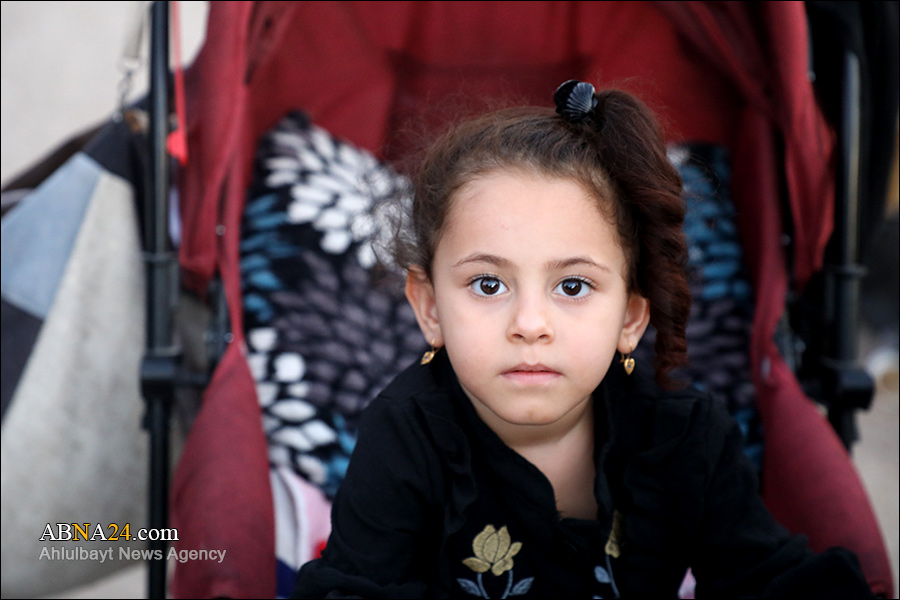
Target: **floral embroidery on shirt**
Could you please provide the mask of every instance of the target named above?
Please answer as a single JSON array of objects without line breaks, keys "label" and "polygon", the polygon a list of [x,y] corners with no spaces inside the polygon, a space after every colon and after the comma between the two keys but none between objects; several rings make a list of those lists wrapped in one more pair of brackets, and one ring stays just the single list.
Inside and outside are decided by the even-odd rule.
[{"label": "floral embroidery on shirt", "polygon": [[599,583],[609,587],[608,592],[604,592],[604,596],[596,595],[592,596],[595,598],[619,598],[620,594],[616,585],[611,562],[611,558],[619,558],[625,542],[624,527],[624,515],[616,509],[613,514],[612,524],[610,534],[605,549],[605,566],[596,566],[594,570],[595,580]]},{"label": "floral embroidery on shirt", "polygon": [[484,598],[490,598],[483,584],[483,574],[489,571],[496,577],[508,572],[506,589],[500,598],[523,595],[529,591],[533,582],[533,577],[524,579],[515,584],[512,571],[514,563],[513,558],[522,548],[522,542],[513,542],[505,525],[498,531],[494,526],[489,524],[474,538],[472,546],[475,556],[467,558],[461,562],[477,574],[477,581],[460,578],[457,580],[465,591],[472,595]]},{"label": "floral embroidery on shirt", "polygon": [[593,598],[611,598],[618,599],[620,596],[619,591],[616,585],[609,554],[606,554],[606,566],[596,566],[594,570],[594,574],[596,581],[609,587],[611,594],[607,596],[594,595]]},{"label": "floral embroidery on shirt", "polygon": [[618,559],[621,552],[621,546],[624,545],[624,516],[616,509],[613,515],[613,522],[609,538],[605,548],[606,554]]},{"label": "floral embroidery on shirt", "polygon": [[483,531],[476,536],[473,542],[473,551],[476,556],[465,559],[463,563],[477,573],[483,573],[489,570],[497,577],[513,567],[513,557],[519,552],[522,546],[521,542],[511,543],[511,538],[505,525],[498,532],[493,525],[487,525]]}]

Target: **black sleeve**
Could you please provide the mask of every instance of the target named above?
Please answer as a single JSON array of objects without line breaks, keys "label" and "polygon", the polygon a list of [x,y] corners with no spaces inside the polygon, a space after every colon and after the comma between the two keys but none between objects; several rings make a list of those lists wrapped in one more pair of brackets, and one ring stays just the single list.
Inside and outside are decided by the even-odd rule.
[{"label": "black sleeve", "polygon": [[706,433],[708,468],[702,519],[696,553],[692,567],[697,581],[697,597],[830,598],[841,599],[873,597],[854,554],[844,549],[833,549],[816,555],[808,548],[805,536],[794,536],[774,520],[759,495],[758,481],[754,468],[743,452],[743,438],[738,426],[724,410],[709,403],[705,428]]},{"label": "black sleeve", "polygon": [[320,559],[309,562],[300,569],[293,595],[297,598],[347,597],[385,598],[415,598],[425,596],[429,552],[422,541],[433,505],[433,484],[436,454],[415,421],[414,411],[380,397],[373,402],[362,417],[358,441],[351,458],[347,474],[336,496],[332,509],[332,532]]}]

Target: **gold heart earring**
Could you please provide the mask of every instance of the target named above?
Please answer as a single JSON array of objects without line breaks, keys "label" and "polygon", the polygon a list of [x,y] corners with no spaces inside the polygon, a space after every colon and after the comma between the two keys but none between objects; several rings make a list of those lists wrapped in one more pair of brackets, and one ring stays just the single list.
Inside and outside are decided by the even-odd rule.
[{"label": "gold heart earring", "polygon": [[628,353],[622,353],[622,357],[620,361],[623,365],[625,371],[627,375],[631,375],[634,369],[636,364],[635,359],[630,355],[633,350]]},{"label": "gold heart earring", "polygon": [[425,352],[421,359],[420,364],[422,365],[426,365],[432,362],[435,356],[439,349],[434,346],[434,341],[430,342],[431,349]]}]

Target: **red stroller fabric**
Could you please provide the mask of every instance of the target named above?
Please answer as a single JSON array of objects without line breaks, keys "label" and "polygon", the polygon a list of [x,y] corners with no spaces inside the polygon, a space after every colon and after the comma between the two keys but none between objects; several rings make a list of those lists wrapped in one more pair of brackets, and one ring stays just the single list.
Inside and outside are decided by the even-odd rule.
[{"label": "red stroller fabric", "polygon": [[[476,111],[498,100],[547,105],[554,86],[571,77],[626,88],[642,96],[661,116],[672,140],[716,143],[731,150],[734,162],[734,197],[754,286],[756,303],[751,358],[766,440],[762,492],[773,514],[792,531],[806,533],[814,550],[840,544],[857,552],[873,591],[891,595],[890,569],[873,511],[845,450],[779,355],[772,336],[784,311],[789,279],[802,286],[821,265],[824,247],[832,228],[833,136],[817,107],[807,75],[807,33],[803,3],[627,2],[533,2],[322,2],[211,2],[206,44],[187,75],[189,161],[180,181],[184,230],[180,260],[187,285],[202,294],[217,271],[224,281],[234,339],[214,376],[174,478],[171,515],[183,548],[229,549],[227,565],[189,564],[177,569],[171,590],[174,596],[272,597],[275,592],[274,524],[265,445],[252,378],[245,364],[238,259],[240,221],[257,139],[291,109],[302,109],[323,128],[387,159],[401,159],[431,127],[439,126],[450,105]],[[791,274],[782,249],[782,206],[788,206],[795,240]]]}]

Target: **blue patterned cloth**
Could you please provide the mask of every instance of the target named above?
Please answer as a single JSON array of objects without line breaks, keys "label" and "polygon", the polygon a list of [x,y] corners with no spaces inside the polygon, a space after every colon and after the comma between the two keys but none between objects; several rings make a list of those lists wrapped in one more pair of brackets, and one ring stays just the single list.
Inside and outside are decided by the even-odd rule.
[{"label": "blue patterned cloth", "polygon": [[249,361],[257,386],[272,464],[291,467],[331,497],[342,480],[356,439],[356,422],[361,410],[401,369],[423,353],[424,342],[403,293],[402,280],[396,273],[381,273],[375,266],[374,238],[378,229],[371,208],[381,199],[392,197],[406,189],[406,182],[367,153],[337,139],[311,123],[302,113],[291,113],[261,141],[257,151],[254,176],[243,218],[241,249],[245,325],[249,349]]},{"label": "blue patterned cloth", "polygon": [[[679,373],[699,388],[710,392],[717,401],[723,403],[738,422],[745,437],[745,452],[757,468],[761,470],[763,443],[761,422],[757,411],[749,358],[753,313],[753,292],[746,270],[743,248],[739,242],[735,210],[731,198],[731,162],[729,154],[722,148],[710,145],[693,144],[669,148],[669,157],[683,178],[686,207],[684,231],[689,247],[689,264],[692,305],[686,333],[689,364]],[[634,354],[637,360],[652,361],[655,335],[651,328]]]}]

